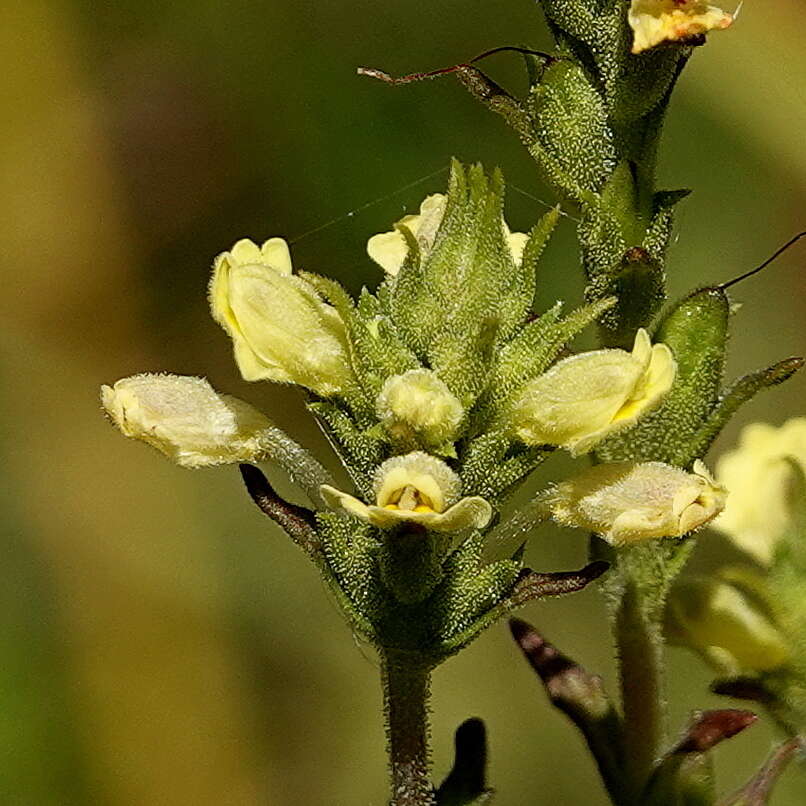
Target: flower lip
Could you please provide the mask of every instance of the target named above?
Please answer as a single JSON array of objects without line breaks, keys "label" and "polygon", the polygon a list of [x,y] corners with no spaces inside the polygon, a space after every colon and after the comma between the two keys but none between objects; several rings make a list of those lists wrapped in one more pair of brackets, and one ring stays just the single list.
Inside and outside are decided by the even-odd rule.
[{"label": "flower lip", "polygon": [[394,457],[383,463],[378,470],[374,484],[375,502],[369,505],[350,495],[327,485],[321,488],[323,499],[334,509],[339,509],[381,528],[387,529],[406,523],[415,523],[434,531],[449,532],[472,528],[485,528],[492,516],[492,508],[486,500],[476,496],[459,499],[460,483],[458,476],[442,461],[422,452],[414,452],[406,455]]}]

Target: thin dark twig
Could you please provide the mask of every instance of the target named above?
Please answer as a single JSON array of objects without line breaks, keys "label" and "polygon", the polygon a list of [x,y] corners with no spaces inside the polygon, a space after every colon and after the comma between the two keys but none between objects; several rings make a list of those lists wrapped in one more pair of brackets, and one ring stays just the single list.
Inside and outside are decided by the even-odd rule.
[{"label": "thin dark twig", "polygon": [[802,238],[806,236],[806,230],[796,235],[780,248],[770,257],[757,267],[725,283],[719,285],[718,288],[723,291],[732,286],[760,272],[773,262]]},{"label": "thin dark twig", "polygon": [[407,84],[437,77],[457,72],[468,67],[477,62],[501,52],[515,52],[523,54],[540,56],[548,61],[556,61],[556,57],[544,52],[515,46],[501,46],[486,51],[465,62],[427,72],[417,72],[397,77],[378,69],[361,67],[357,68],[357,74],[375,78],[389,84],[398,85]]}]

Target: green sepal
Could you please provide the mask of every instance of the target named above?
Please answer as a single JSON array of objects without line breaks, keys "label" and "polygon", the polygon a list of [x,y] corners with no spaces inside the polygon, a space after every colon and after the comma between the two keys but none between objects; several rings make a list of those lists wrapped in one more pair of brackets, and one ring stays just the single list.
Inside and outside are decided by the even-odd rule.
[{"label": "green sepal", "polygon": [[509,397],[526,383],[546,371],[558,356],[561,350],[587,326],[598,319],[616,303],[616,298],[610,297],[582,307],[561,318],[562,303],[558,303],[538,318],[524,326],[520,333],[500,350],[490,373],[488,388],[479,403],[477,419],[483,422],[496,417]]},{"label": "green sepal", "polygon": [[525,245],[520,265],[516,267],[511,287],[500,303],[500,325],[497,336],[498,343],[507,342],[523,324],[533,309],[539,260],[559,220],[560,208],[556,206],[543,216],[532,229]]},{"label": "green sepal", "polygon": [[332,402],[318,401],[307,404],[308,410],[314,414],[349,473],[353,481],[363,497],[372,498],[372,485],[376,468],[385,458],[386,449],[384,443],[372,435],[373,428],[362,431],[358,429],[348,413]]},{"label": "green sepal", "polygon": [[[412,259],[416,241],[404,225],[399,228],[409,242],[409,257],[390,286],[389,305],[394,323],[406,343],[434,370],[466,407],[470,406],[484,387],[491,356],[498,339],[514,331],[526,317],[533,294],[532,280],[524,277],[533,265],[531,259],[526,269],[517,267],[505,236],[502,218],[504,185],[499,171],[488,177],[479,164],[467,168],[453,161],[445,212],[429,253]],[[538,253],[551,218],[536,234],[531,251]]]},{"label": "green sepal", "polygon": [[598,4],[589,0],[540,0],[548,21],[565,33],[584,43],[589,46],[595,45],[600,36],[599,26],[597,20]]},{"label": "green sepal", "polygon": [[422,602],[430,596],[442,580],[445,574],[443,562],[450,543],[450,535],[427,531],[419,525],[404,526],[391,530],[383,530],[381,549],[378,556],[382,581],[397,602],[407,605],[413,605]]},{"label": "green sepal", "polygon": [[617,270],[595,276],[587,286],[585,292],[589,300],[614,297],[619,301],[602,315],[600,331],[603,343],[607,346],[628,349],[632,346],[636,330],[650,323],[665,300],[665,274],[661,263],[655,259],[642,247],[635,247],[625,251]]},{"label": "green sepal", "polygon": [[[641,134],[644,139],[657,138],[658,131],[646,131],[645,123],[650,115],[656,118],[653,128],[659,129],[674,84],[688,56],[689,49],[678,46],[654,48],[637,55],[631,54],[620,61],[618,78],[613,85],[614,91],[611,104],[613,119],[618,129],[631,127],[642,128]],[[632,31],[628,32],[627,37],[631,45]],[[626,28],[626,14],[624,23]]]},{"label": "green sepal", "polygon": [[713,442],[738,408],[762,390],[783,383],[804,366],[804,358],[794,357],[780,362],[768,368],[744,376],[736,381],[724,391],[690,444],[681,450],[674,458],[677,464],[686,464],[693,458],[705,455]]},{"label": "green sepal", "polygon": [[361,299],[358,307],[344,288],[334,280],[306,272],[298,274],[313,285],[316,289],[336,310],[344,323],[347,330],[352,365],[364,393],[366,402],[362,408],[368,408],[373,414],[375,401],[386,379],[392,376],[421,366],[416,356],[402,341],[389,321],[378,316],[379,305],[365,288],[362,292]]},{"label": "green sepal", "polygon": [[591,202],[612,171],[616,161],[616,154],[604,101],[583,68],[567,60],[558,60],[546,68],[539,84],[532,88],[530,97],[534,136],[528,150],[554,185],[579,203]]},{"label": "green sepal", "polygon": [[513,445],[505,433],[494,431],[474,438],[461,453],[460,475],[462,482],[462,487],[464,495],[478,495],[493,502],[508,491],[515,484],[541,464],[553,449],[545,447],[529,447],[521,445]]},{"label": "green sepal", "polygon": [[[441,650],[447,654],[453,654],[466,646],[486,629],[508,613],[532,601],[552,596],[564,595],[581,590],[604,573],[610,566],[605,562],[594,562],[579,570],[570,572],[539,573],[523,567],[515,578],[509,590],[494,604],[483,611],[475,622],[443,644]],[[485,568],[497,566],[504,568],[513,561],[502,560]]]},{"label": "green sepal", "polygon": [[349,601],[348,616],[360,625],[361,632],[368,637],[374,637],[374,629],[371,625],[377,618],[384,604],[379,569],[378,557],[381,547],[376,530],[344,514],[331,512],[317,512],[316,518],[324,554],[328,567]]},{"label": "green sepal", "polygon": [[642,243],[651,210],[642,209],[640,188],[639,188],[636,163],[623,158],[616,166],[608,178],[601,191],[599,205],[604,210],[617,222],[625,245]]},{"label": "green sepal", "polygon": [[645,235],[642,245],[655,259],[662,261],[666,253],[673,229],[674,219],[674,209],[679,203],[690,195],[692,191],[688,189],[680,189],[672,191],[659,191],[653,194],[652,205],[653,214]]},{"label": "green sepal", "polygon": [[519,562],[511,560],[500,560],[485,566],[480,565],[483,546],[483,536],[477,535],[466,540],[445,563],[445,580],[435,592],[432,602],[434,624],[433,631],[445,653],[452,654],[472,641],[484,629],[480,624],[477,632],[471,629],[482,616],[504,600],[511,590],[522,567]]},{"label": "green sepal", "polygon": [[630,347],[636,328],[649,326],[665,299],[665,283],[664,262],[673,224],[673,207],[689,193],[685,191],[666,191],[652,194],[649,179],[641,178],[635,164],[624,159],[609,178],[598,204],[588,207],[578,229],[588,283],[585,296],[592,301],[614,294],[620,301],[602,319],[602,339],[607,346]]}]

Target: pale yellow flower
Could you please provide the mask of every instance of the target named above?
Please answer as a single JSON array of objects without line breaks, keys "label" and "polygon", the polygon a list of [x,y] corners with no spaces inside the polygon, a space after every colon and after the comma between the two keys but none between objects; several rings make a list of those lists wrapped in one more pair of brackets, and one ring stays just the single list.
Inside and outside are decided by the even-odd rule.
[{"label": "pale yellow flower", "polygon": [[426,369],[416,369],[388,378],[377,399],[377,412],[379,418],[390,435],[401,440],[415,439],[432,446],[439,446],[453,440],[464,415],[464,410],[460,402],[447,386],[433,371]]},{"label": "pale yellow flower", "polygon": [[675,42],[702,35],[712,30],[725,29],[732,24],[734,17],[730,14],[704,0],[632,0],[628,15],[628,21],[634,33],[632,53],[637,54],[654,47],[665,41]]},{"label": "pale yellow flower", "polygon": [[451,532],[469,528],[484,528],[492,517],[492,509],[487,501],[479,497],[459,498],[461,484],[458,476],[441,460],[422,452],[414,452],[406,455],[394,457],[386,461],[378,468],[374,482],[375,503],[369,505],[350,495],[325,484],[320,489],[323,498],[332,509],[339,509],[381,528],[390,528],[406,523],[413,523],[434,531]]},{"label": "pale yellow flower", "polygon": [[182,466],[191,468],[238,462],[255,461],[265,453],[264,436],[271,425],[267,418],[247,403],[234,397],[217,393],[205,379],[196,377],[145,373],[119,380],[112,386],[102,386],[102,404],[109,416],[125,435],[148,443]]},{"label": "pale yellow flower", "polygon": [[[444,194],[434,194],[427,197],[422,203],[418,214],[405,216],[397,222],[394,230],[372,236],[367,243],[367,252],[370,258],[384,269],[386,273],[393,276],[398,274],[408,254],[408,248],[405,238],[396,227],[405,226],[417,240],[423,254],[427,255],[432,248],[445,211],[447,199]],[[502,219],[503,230],[515,264],[520,264],[528,236],[523,233],[512,233]]]},{"label": "pale yellow flower", "polygon": [[763,564],[768,564],[772,559],[776,545],[791,523],[790,487],[792,482],[793,469],[789,462],[794,460],[806,473],[806,417],[792,418],[779,428],[763,423],[751,424],[742,430],[738,448],[723,455],[716,465],[717,478],[730,489],[732,494],[724,513],[714,522],[714,527],[728,535],[735,544]]},{"label": "pale yellow flower", "polygon": [[688,580],[675,586],[671,595],[668,608],[668,634],[673,643],[685,645],[697,650],[722,674],[736,676],[742,673],[771,671],[785,664],[790,654],[785,638],[762,609],[738,588],[726,580],[708,578]]},{"label": "pale yellow flower", "polygon": [[559,362],[542,375],[528,383],[518,394],[505,417],[506,425],[517,438],[529,445],[549,444],[564,447],[574,455],[586,453],[608,435],[632,426],[639,418],[657,405],[672,386],[676,372],[676,363],[669,348],[663,344],[652,345],[646,330],[640,329],[636,335],[633,351],[629,353],[619,349],[606,349],[578,354]]},{"label": "pale yellow flower", "polygon": [[211,313],[232,338],[236,361],[244,378],[249,381],[266,380],[298,384],[325,396],[340,394],[353,380],[344,324],[335,309],[323,301],[311,285],[293,274],[287,245],[282,239],[272,238],[260,247],[248,240],[242,240],[216,258],[210,288]]},{"label": "pale yellow flower", "polygon": [[692,473],[658,462],[601,464],[561,483],[544,495],[546,508],[553,518],[562,524],[595,532],[612,544],[619,546],[656,538],[683,536],[712,520],[724,507],[726,490],[715,482],[702,462],[696,461]]}]

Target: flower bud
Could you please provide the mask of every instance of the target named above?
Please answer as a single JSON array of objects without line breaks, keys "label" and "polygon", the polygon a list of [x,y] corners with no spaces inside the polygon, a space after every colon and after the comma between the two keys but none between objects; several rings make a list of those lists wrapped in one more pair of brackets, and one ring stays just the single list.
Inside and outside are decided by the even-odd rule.
[{"label": "flower bud", "polygon": [[659,462],[606,464],[595,466],[574,477],[559,484],[545,495],[545,506],[555,520],[562,524],[595,532],[613,545],[621,546],[654,538],[683,536],[710,521],[723,509],[727,491],[715,482],[702,462],[696,461],[692,473]]},{"label": "flower bud", "polygon": [[789,461],[795,461],[806,473],[806,417],[789,419],[781,428],[758,422],[742,429],[738,448],[723,455],[717,463],[717,478],[730,489],[732,494],[723,514],[715,521],[714,526],[725,534],[740,548],[763,564],[770,564],[778,543],[792,523],[793,511],[789,493],[795,471]]},{"label": "flower bud", "polygon": [[652,345],[645,329],[637,332],[632,353],[617,349],[606,349],[582,353],[560,361],[546,372],[528,383],[517,396],[508,413],[508,426],[517,438],[529,445],[550,444],[566,448],[575,456],[587,452],[608,435],[631,426],[644,414],[656,406],[671,387],[675,376],[676,364],[668,347],[663,344]]},{"label": "flower bud", "polygon": [[242,240],[216,258],[210,288],[210,301],[213,316],[232,338],[236,361],[243,377],[248,381],[265,380],[299,384],[325,397],[340,394],[353,379],[344,324],[335,309],[323,301],[308,282],[293,275],[287,245],[281,238],[272,238],[260,247],[248,240]]},{"label": "flower bud", "polygon": [[230,463],[255,461],[265,452],[261,437],[271,425],[267,418],[247,403],[231,396],[216,393],[207,380],[199,377],[144,373],[119,380],[112,386],[102,386],[102,404],[108,415],[125,436],[139,439],[153,446],[181,466],[192,468]]},{"label": "flower bud", "polygon": [[[419,214],[406,216],[395,223],[395,230],[373,236],[367,241],[367,252],[370,258],[384,269],[386,273],[393,276],[398,274],[408,254],[408,247],[404,237],[398,228],[403,225],[409,230],[418,242],[422,253],[426,255],[431,251],[446,208],[446,196],[442,194],[434,194],[427,197],[420,206]],[[503,220],[501,220],[513,259],[516,265],[520,264],[528,236],[523,233],[511,233]]]},{"label": "flower bud", "polygon": [[785,639],[761,607],[737,587],[722,579],[690,579],[676,585],[671,594],[668,606],[667,629],[669,640],[673,643],[688,646],[700,652],[722,674],[737,676],[742,673],[771,671],[787,662],[789,653]]},{"label": "flower bud", "polygon": [[375,504],[369,505],[326,484],[320,488],[323,499],[334,509],[339,509],[381,528],[391,528],[407,522],[418,524],[432,531],[451,532],[471,528],[484,528],[492,517],[492,508],[487,501],[479,497],[459,498],[461,483],[459,477],[442,461],[421,451],[388,459],[378,469],[374,482]]},{"label": "flower bud", "polygon": [[632,53],[637,54],[654,47],[664,41],[681,42],[704,34],[715,29],[724,29],[730,26],[734,19],[732,15],[715,6],[711,5],[705,0],[632,0],[628,15],[629,24],[634,33]]},{"label": "flower bud", "polygon": [[394,438],[405,442],[418,441],[427,446],[437,447],[453,441],[465,412],[460,402],[443,381],[432,370],[416,369],[388,378],[377,399],[377,414],[388,433]]}]

